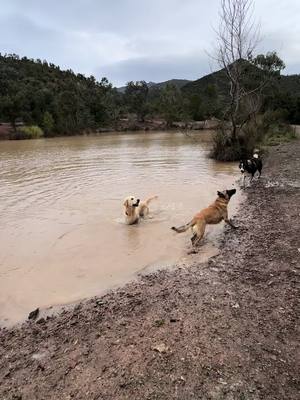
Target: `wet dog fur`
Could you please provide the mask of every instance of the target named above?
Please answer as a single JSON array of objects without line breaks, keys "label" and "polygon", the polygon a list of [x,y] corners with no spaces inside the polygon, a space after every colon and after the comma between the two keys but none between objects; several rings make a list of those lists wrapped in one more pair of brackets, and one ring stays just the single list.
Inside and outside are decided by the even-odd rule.
[{"label": "wet dog fur", "polygon": [[239,168],[241,172],[243,175],[243,187],[245,188],[246,175],[250,176],[249,177],[249,184],[251,183],[257,171],[259,174],[258,178],[260,178],[262,170],[262,161],[257,152],[254,152],[252,158],[248,159],[242,159],[239,164]]},{"label": "wet dog fur", "polygon": [[124,207],[125,221],[126,224],[131,225],[139,222],[140,218],[142,217],[146,217],[149,213],[149,203],[153,200],[158,198],[158,196],[153,196],[149,198],[144,201],[142,201],[134,196],[129,196],[124,199],[124,204],[123,202]]},{"label": "wet dog fur", "polygon": [[205,231],[206,225],[211,224],[218,224],[223,220],[233,228],[238,228],[232,224],[228,217],[228,204],[232,196],[236,193],[236,189],[230,189],[232,190],[218,191],[217,194],[218,196],[214,203],[197,213],[190,222],[182,226],[170,228],[178,233],[186,232],[190,228],[192,229],[193,235],[191,239],[193,245],[195,246],[199,244],[204,235]]}]

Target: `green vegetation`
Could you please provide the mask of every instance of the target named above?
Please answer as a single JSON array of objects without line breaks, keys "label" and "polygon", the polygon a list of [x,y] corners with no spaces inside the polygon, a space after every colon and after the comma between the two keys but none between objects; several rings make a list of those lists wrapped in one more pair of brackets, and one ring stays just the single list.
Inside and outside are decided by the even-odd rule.
[{"label": "green vegetation", "polygon": [[159,100],[159,111],[160,115],[164,118],[169,126],[175,121],[185,120],[186,116],[184,110],[183,98],[181,95],[180,89],[173,84],[168,84],[162,87],[160,91]]},{"label": "green vegetation", "polygon": [[16,55],[0,56],[0,121],[10,122],[14,127],[19,119],[27,125],[37,125],[43,127],[46,136],[80,133],[85,130],[91,130],[101,126],[112,125],[118,116],[120,105],[120,96],[108,81],[104,78],[98,83],[93,76],[87,78],[81,74],[76,74],[70,70],[62,71],[59,67],[45,61],[38,60],[34,61],[25,57],[20,58]]},{"label": "green vegetation", "polygon": [[44,136],[44,132],[43,131],[40,127],[36,126],[32,125],[34,126],[23,126],[16,128],[16,130],[11,134],[10,139],[20,140],[23,139],[38,139],[43,137]]},{"label": "green vegetation", "polygon": [[146,115],[148,111],[147,105],[148,87],[145,81],[139,81],[135,82],[131,81],[127,84],[124,95],[125,104],[127,107],[128,112],[136,113],[139,121],[143,122]]},{"label": "green vegetation", "polygon": [[288,126],[286,126],[281,130],[276,130],[266,135],[262,145],[266,146],[270,146],[279,145],[279,144],[289,142],[297,137],[295,131],[295,130]]},{"label": "green vegetation", "polygon": [[278,110],[280,111],[268,111],[263,115],[261,123],[262,127],[261,128],[260,142],[262,146],[266,146],[277,145],[281,143],[288,142],[294,139],[297,137],[295,128],[285,122],[286,112]]},{"label": "green vegetation", "polygon": [[[239,134],[237,143],[231,143],[227,133],[230,120],[226,116],[226,109],[229,99],[229,85],[224,68],[195,81],[175,80],[154,84],[147,84],[143,81],[129,82],[121,93],[104,78],[99,82],[93,77],[87,77],[70,71],[63,71],[58,67],[45,61],[20,58],[16,55],[0,56],[0,122],[11,122],[15,130],[10,136],[15,139],[77,134],[102,128],[123,129],[120,121],[127,119],[126,129],[135,129],[138,121],[142,122],[150,119],[163,119],[169,127],[176,121],[199,121],[214,117],[224,121],[215,138],[214,147],[214,157],[218,159],[236,159],[242,154],[251,152],[256,143],[274,143],[292,138],[294,133],[288,128],[288,124],[300,124],[300,75],[284,76],[272,72],[272,78],[260,93],[259,103],[242,103],[238,124],[242,123],[251,107],[258,105],[259,113],[255,113],[255,118],[250,118]],[[248,90],[261,79],[262,74],[268,73],[263,66],[271,60],[260,56],[253,60],[241,63],[243,83]],[[20,120],[24,123],[25,127],[20,127]],[[39,126],[43,131],[36,131]]]}]

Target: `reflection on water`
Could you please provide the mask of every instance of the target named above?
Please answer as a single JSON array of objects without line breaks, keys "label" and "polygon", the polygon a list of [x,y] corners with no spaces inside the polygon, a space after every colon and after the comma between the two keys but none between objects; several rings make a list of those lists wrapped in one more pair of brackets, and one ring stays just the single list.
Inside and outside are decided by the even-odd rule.
[{"label": "reflection on water", "polygon": [[[0,237],[0,318],[8,323],[22,318],[35,307],[64,303],[100,293],[106,289],[122,283],[133,277],[136,272],[154,265],[166,265],[185,257],[190,234],[177,235],[170,231],[170,226],[186,222],[194,213],[214,200],[217,190],[232,187],[237,171],[236,166],[229,163],[219,163],[207,158],[210,133],[206,132],[197,133],[192,139],[179,133],[151,133],[105,135],[100,137],[77,137],[0,143],[0,204],[1,208]],[[151,205],[151,218],[135,226],[123,225],[122,208],[123,198],[131,194],[143,198],[157,194],[160,198]],[[214,243],[222,225],[208,230],[209,239],[200,253],[203,258],[215,251]]]}]

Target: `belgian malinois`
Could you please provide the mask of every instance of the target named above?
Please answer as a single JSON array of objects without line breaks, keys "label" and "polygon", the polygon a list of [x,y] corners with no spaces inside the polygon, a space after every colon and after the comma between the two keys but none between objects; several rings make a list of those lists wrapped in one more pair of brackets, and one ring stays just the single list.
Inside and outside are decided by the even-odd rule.
[{"label": "belgian malinois", "polygon": [[190,228],[192,228],[193,235],[191,239],[193,245],[197,245],[200,241],[205,233],[205,229],[207,224],[218,224],[223,220],[227,223],[233,228],[236,228],[228,218],[228,212],[227,208],[231,197],[236,193],[236,189],[232,189],[230,190],[226,190],[222,192],[218,191],[217,194],[218,196],[214,203],[197,213],[190,222],[177,228],[175,227],[170,228],[178,233],[184,232]]}]

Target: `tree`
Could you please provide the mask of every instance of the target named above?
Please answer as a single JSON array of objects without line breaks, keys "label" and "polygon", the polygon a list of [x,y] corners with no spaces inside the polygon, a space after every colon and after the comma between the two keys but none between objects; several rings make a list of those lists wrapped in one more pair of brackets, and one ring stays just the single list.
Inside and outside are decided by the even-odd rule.
[{"label": "tree", "polygon": [[53,133],[54,125],[54,120],[52,115],[50,112],[46,111],[43,116],[42,126],[45,134],[48,135],[52,134]]},{"label": "tree", "polygon": [[47,134],[69,134],[82,132],[87,129],[94,129],[103,124],[111,124],[119,113],[120,105],[119,95],[105,77],[99,82],[92,76],[88,78],[81,74],[75,75],[71,70],[63,71],[55,65],[29,59],[25,57],[21,58],[15,55],[0,56],[0,121],[10,121],[13,126],[17,120],[22,120],[25,124],[42,126]]},{"label": "tree", "polygon": [[136,113],[139,121],[143,122],[145,117],[147,113],[147,107],[148,87],[145,81],[137,81],[135,82],[131,81],[127,83],[125,91],[125,102],[128,106],[129,112]]},{"label": "tree", "polygon": [[160,98],[160,112],[164,117],[168,125],[172,125],[172,122],[177,121],[181,119],[183,115],[183,103],[181,93],[179,89],[173,84],[168,83],[161,91]]},{"label": "tree", "polygon": [[218,44],[215,57],[220,67],[224,69],[229,85],[229,103],[225,115],[225,119],[229,119],[231,127],[231,136],[228,142],[236,143],[238,140],[238,136],[244,125],[254,115],[258,112],[261,105],[261,95],[263,90],[274,74],[279,74],[284,67],[282,60],[278,57],[276,53],[269,53],[265,56],[261,55],[254,57],[254,53],[259,40],[259,26],[255,22],[253,18],[253,0],[221,0],[220,15],[220,21],[219,26],[216,32]]},{"label": "tree", "polygon": [[189,98],[189,105],[188,107],[189,113],[192,119],[197,121],[204,120],[206,116],[205,115],[204,111],[203,102],[201,96],[197,94],[192,94]]}]

